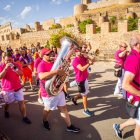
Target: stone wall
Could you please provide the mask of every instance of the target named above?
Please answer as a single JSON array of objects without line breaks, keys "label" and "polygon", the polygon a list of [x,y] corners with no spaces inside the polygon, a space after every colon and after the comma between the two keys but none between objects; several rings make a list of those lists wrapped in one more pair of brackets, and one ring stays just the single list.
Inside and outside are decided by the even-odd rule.
[{"label": "stone wall", "polygon": [[76,26],[77,25],[77,21],[75,17],[73,16],[69,16],[71,17],[61,18],[60,21],[60,25],[61,23],[62,27],[66,27],[67,25],[72,24]]},{"label": "stone wall", "polygon": [[[22,46],[25,42],[27,46],[30,46],[32,44],[36,44],[38,42],[42,43],[40,44],[44,46],[46,44],[47,40],[49,40],[51,35],[54,34],[58,33],[61,29],[51,29],[53,30],[41,31],[29,33],[26,33],[22,34],[20,39],[20,43]],[[69,28],[65,28],[65,31],[69,33],[75,34],[77,36],[79,33],[78,27],[73,27]]]},{"label": "stone wall", "polygon": [[51,19],[47,20],[43,22],[42,27],[44,30],[48,30],[54,23],[55,25],[55,20],[54,19]]},{"label": "stone wall", "polygon": [[[110,25],[108,22],[102,23],[101,28],[101,33],[96,33],[95,28],[95,26],[91,24],[86,26],[86,34],[80,34],[78,28],[78,27],[65,28],[66,32],[68,32],[74,34],[79,40],[83,41],[90,42],[90,43],[92,47],[91,51],[96,51],[94,50],[99,49],[100,51],[100,57],[103,57],[103,59],[112,58],[114,57],[115,50],[118,48],[119,43],[124,42],[126,42],[128,45],[131,36],[135,33],[140,33],[140,19],[138,23],[139,27],[138,31],[128,32],[128,28],[127,20],[124,21],[119,21],[118,24],[118,32],[110,32]],[[51,39],[50,38],[50,35],[54,33],[56,33],[61,29],[56,29],[58,30],[38,31],[40,32],[26,33],[21,35],[20,42],[20,44],[17,40],[16,43],[22,45],[25,43],[29,46],[33,43],[34,44],[38,43],[39,41],[42,45],[46,44],[47,40]],[[15,44],[14,48],[16,46]]]},{"label": "stone wall", "polygon": [[112,0],[108,1],[104,0],[105,1],[99,1],[96,3],[92,3],[88,4],[88,9],[96,9],[106,7],[111,6],[115,4],[118,4],[118,0]]},{"label": "stone wall", "polygon": [[92,47],[92,51],[96,51],[94,50],[99,49],[100,51],[100,56],[104,57],[103,58],[103,59],[107,59],[114,58],[114,54],[116,50],[121,42],[126,42],[129,46],[129,41],[132,35],[136,33],[140,33],[140,21],[139,19],[138,26],[138,30],[136,31],[128,32],[128,25],[127,20],[123,21],[119,21],[118,24],[118,32],[110,32],[109,27],[110,29],[110,24],[107,22],[103,23],[101,27],[101,33],[94,33],[94,31],[92,35],[90,31],[93,30],[94,26],[91,26],[87,25],[87,31],[89,31],[90,32],[86,32],[86,41],[90,43]]},{"label": "stone wall", "polygon": [[10,34],[12,30],[12,28],[11,23],[7,23],[1,26],[0,27],[0,45],[3,45],[1,46],[5,45],[9,45],[10,37],[9,33]]},{"label": "stone wall", "polygon": [[[66,28],[62,28],[67,32],[71,33],[77,38],[78,38],[79,43],[84,42],[90,42],[90,43],[92,47],[91,51],[96,51],[94,50],[99,49],[100,53],[100,57],[104,58],[102,59],[113,58],[114,56],[115,51],[118,47],[119,43],[124,42],[126,42],[128,45],[131,36],[135,33],[140,33],[140,19],[138,22],[138,30],[136,31],[128,32],[128,25],[127,20],[123,20],[125,21],[118,21],[118,32],[110,32],[110,26],[109,22],[103,22],[101,25],[101,33],[96,33],[96,29],[95,31],[96,26],[92,24],[86,26],[86,34],[83,34],[79,33],[79,30],[77,26],[76,27]],[[32,43],[35,44],[40,41],[41,45],[45,45],[48,40],[49,40],[51,35],[57,33],[63,29],[51,29],[53,30],[42,31],[32,32],[20,34],[20,38],[15,38],[14,40],[10,40],[8,44],[12,46],[12,48],[16,48],[23,45],[25,42],[29,48]]]}]

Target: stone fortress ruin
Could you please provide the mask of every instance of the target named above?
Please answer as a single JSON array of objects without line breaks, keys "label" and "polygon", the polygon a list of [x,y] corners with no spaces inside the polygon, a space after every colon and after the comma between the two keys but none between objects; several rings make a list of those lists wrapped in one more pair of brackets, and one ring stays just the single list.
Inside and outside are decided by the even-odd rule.
[{"label": "stone fortress ruin", "polygon": [[[140,18],[138,21],[138,30],[132,31],[128,31],[128,20],[126,20],[130,17],[140,17],[140,0],[98,0],[97,2],[93,2],[90,0],[81,0],[81,3],[74,6],[74,14],[71,16],[63,18],[61,18],[59,23],[65,31],[73,34],[81,40],[87,41],[85,42],[90,42],[93,51],[94,50],[99,49],[101,53],[99,54],[105,57],[109,57],[113,56],[114,52],[118,46],[119,43],[125,41],[123,42],[128,42],[131,36],[134,32],[139,32],[140,34]],[[45,21],[41,24],[38,20],[34,24],[34,28],[32,28],[28,25],[27,25],[23,28],[13,29],[11,23],[6,23],[5,25],[1,25],[0,28],[0,45],[3,48],[7,47],[7,45],[9,45],[14,48],[15,47],[19,47],[26,43],[26,44],[29,48],[32,43],[35,44],[39,42],[43,45],[49,40],[51,35],[58,32],[58,31],[62,29],[50,29],[50,28],[54,23],[55,25],[55,21],[54,19],[50,19]],[[84,34],[80,33],[78,26],[79,22],[86,20],[87,19],[92,19],[93,23],[86,26],[86,34]],[[115,16],[117,19],[117,32],[111,32],[111,25],[109,21],[109,18]],[[97,26],[101,28],[100,33],[96,33],[96,28]],[[66,27],[70,24],[74,26],[69,28]]]}]

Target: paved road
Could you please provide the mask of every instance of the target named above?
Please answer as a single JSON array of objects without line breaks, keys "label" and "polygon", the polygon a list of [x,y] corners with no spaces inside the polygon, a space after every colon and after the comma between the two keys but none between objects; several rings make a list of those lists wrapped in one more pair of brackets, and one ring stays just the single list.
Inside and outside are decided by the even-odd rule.
[{"label": "paved road", "polygon": [[[82,104],[82,100],[79,99],[78,106],[74,106],[71,102],[67,102],[67,104],[71,119],[73,123],[77,126],[81,128],[81,132],[79,134],[75,134],[68,132],[66,132],[66,128],[65,124],[61,119],[58,111],[54,111],[50,116],[51,131],[47,131],[43,128],[41,123],[42,121],[42,112],[43,106],[37,102],[37,94],[32,92],[26,92],[25,95],[27,110],[28,115],[32,121],[32,125],[27,125],[22,123],[20,114],[18,109],[18,105],[16,103],[11,105],[10,112],[11,117],[9,119],[5,119],[3,115],[3,111],[4,110],[0,109],[0,130],[4,131],[10,138],[12,140],[47,140],[45,139],[52,140],[78,140],[76,139],[85,140],[117,140],[118,138],[116,137],[112,128],[113,123],[117,122],[120,123],[127,119],[125,112],[125,103],[123,99],[113,96],[113,92],[115,84],[117,79],[113,76],[113,72],[112,70],[113,66],[113,62],[98,62],[93,66],[89,77],[89,81],[91,89],[91,92],[89,96],[89,102],[88,100],[90,110],[94,112],[95,115],[92,117],[87,117],[82,113],[83,109]],[[125,140],[134,140],[133,134],[134,130],[133,131],[134,127],[130,127],[123,132]],[[76,93],[77,89],[78,88],[74,87],[69,90],[72,96]]]}]

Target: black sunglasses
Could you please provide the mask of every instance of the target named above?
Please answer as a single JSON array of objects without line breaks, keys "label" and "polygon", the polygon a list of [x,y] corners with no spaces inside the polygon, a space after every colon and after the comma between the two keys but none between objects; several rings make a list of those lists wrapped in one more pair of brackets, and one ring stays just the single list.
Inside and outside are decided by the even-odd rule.
[{"label": "black sunglasses", "polygon": [[45,54],[43,55],[50,56],[50,52],[49,54]]}]

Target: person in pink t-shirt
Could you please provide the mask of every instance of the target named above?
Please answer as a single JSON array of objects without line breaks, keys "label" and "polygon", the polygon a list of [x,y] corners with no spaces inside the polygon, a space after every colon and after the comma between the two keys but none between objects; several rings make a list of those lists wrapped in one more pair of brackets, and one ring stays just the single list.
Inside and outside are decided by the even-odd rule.
[{"label": "person in pink t-shirt", "polygon": [[4,58],[4,62],[0,64],[0,78],[2,82],[1,83],[2,89],[1,93],[3,96],[5,102],[4,111],[5,118],[9,118],[10,116],[8,109],[9,109],[9,104],[15,101],[15,100],[18,101],[19,105],[19,108],[21,113],[23,117],[23,120],[22,120],[24,123],[31,124],[31,122],[27,117],[26,113],[26,109],[24,101],[24,95],[22,89],[22,84],[21,86],[19,75],[20,77],[23,73],[18,65],[19,64],[14,63],[11,54],[6,54]]},{"label": "person in pink t-shirt", "polygon": [[[41,52],[42,52],[41,49],[41,47],[38,51],[39,57],[35,59],[34,64],[34,72],[36,79],[36,85],[39,86],[39,79],[37,71],[38,66],[42,60],[42,58],[43,56]],[[43,104],[43,101],[42,101],[40,89],[39,88],[38,95],[38,102],[41,104]]]},{"label": "person in pink t-shirt", "polygon": [[54,53],[49,49],[45,48],[43,49],[42,50],[43,60],[42,60],[37,69],[39,75],[40,83],[41,94],[43,101],[44,105],[43,116],[43,126],[48,130],[50,130],[50,126],[48,121],[48,117],[51,111],[56,109],[58,108],[60,112],[62,118],[63,118],[67,125],[67,131],[75,132],[75,133],[80,131],[80,129],[72,125],[70,119],[67,109],[66,104],[65,97],[63,92],[61,92],[56,96],[50,96],[45,89],[45,84],[46,80],[50,79],[51,78],[56,75],[60,75],[61,76],[65,74],[65,71],[60,69],[55,70],[51,70],[52,67],[54,63],[53,61],[54,57]]},{"label": "person in pink t-shirt", "polygon": [[78,87],[78,92],[80,93],[72,98],[72,102],[76,105],[77,105],[77,101],[82,95],[83,101],[84,110],[83,113],[88,116],[92,116],[93,115],[91,111],[88,110],[87,95],[89,92],[88,78],[88,70],[87,70],[90,65],[92,65],[94,60],[90,61],[89,60],[88,58],[84,57],[84,55],[82,55],[81,50],[80,48],[76,50],[76,56],[73,61],[72,64],[74,69],[75,75],[75,79],[77,83]]},{"label": "person in pink t-shirt", "polygon": [[120,66],[122,69],[122,76],[117,78],[119,79],[118,80],[114,91],[114,95],[118,95],[123,96],[124,100],[126,98],[126,94],[124,89],[122,89],[122,84],[124,73],[124,65],[127,55],[128,51],[127,50],[127,44],[125,43],[121,43],[119,46],[119,50],[116,51],[115,56],[116,63],[115,66]]},{"label": "person in pink t-shirt", "polygon": [[133,36],[130,41],[131,51],[129,55],[126,59],[125,65],[124,66],[125,72],[122,86],[127,92],[127,97],[131,96],[132,98],[133,96],[133,103],[135,104],[137,102],[139,103],[137,115],[137,118],[131,118],[124,122],[125,123],[118,124],[114,124],[113,127],[118,137],[122,138],[122,132],[126,127],[134,125],[135,126],[135,130],[134,135],[136,140],[140,140],[140,34],[137,34]]}]

